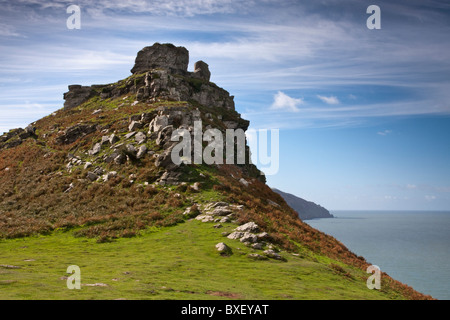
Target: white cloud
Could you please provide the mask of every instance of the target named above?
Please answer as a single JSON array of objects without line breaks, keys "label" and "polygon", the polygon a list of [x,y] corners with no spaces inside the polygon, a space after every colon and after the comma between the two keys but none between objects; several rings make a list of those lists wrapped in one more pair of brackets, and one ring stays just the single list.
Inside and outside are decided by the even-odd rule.
[{"label": "white cloud", "polygon": [[292,112],[297,112],[301,110],[297,107],[305,102],[300,98],[293,98],[280,91],[278,91],[278,93],[274,95],[274,101],[272,105],[271,104],[271,109],[280,110],[284,110]]},{"label": "white cloud", "polygon": [[18,32],[16,32],[14,27],[3,23],[0,23],[0,36],[11,37],[21,37],[21,33],[20,35]]},{"label": "white cloud", "polygon": [[393,132],[390,130],[385,130],[383,131],[377,132],[378,135],[385,136]]},{"label": "white cloud", "polygon": [[432,195],[431,196],[429,195],[425,195],[425,198],[427,201],[431,201],[436,200],[436,196]]},{"label": "white cloud", "polygon": [[335,105],[340,103],[337,97],[333,96],[328,97],[319,95],[317,95],[318,98],[324,102],[331,105]]}]

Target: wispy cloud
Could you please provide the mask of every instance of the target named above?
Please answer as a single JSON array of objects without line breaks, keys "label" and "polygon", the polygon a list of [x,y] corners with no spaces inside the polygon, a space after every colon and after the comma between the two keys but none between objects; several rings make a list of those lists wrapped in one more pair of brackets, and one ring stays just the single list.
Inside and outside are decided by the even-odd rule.
[{"label": "wispy cloud", "polygon": [[382,136],[386,136],[392,133],[392,131],[390,130],[383,130],[385,131],[381,131],[377,132],[377,134]]},{"label": "wispy cloud", "polygon": [[271,109],[278,110],[283,110],[291,112],[297,112],[301,110],[297,107],[305,102],[300,98],[293,98],[280,91],[278,91],[274,96],[274,101],[272,105],[271,104]]},{"label": "wispy cloud", "polygon": [[333,96],[328,97],[326,96],[317,95],[318,98],[322,101],[326,103],[326,104],[335,105],[340,103],[337,97]]},{"label": "wispy cloud", "polygon": [[17,30],[12,26],[7,24],[1,23],[0,24],[0,36],[9,37],[21,37],[23,36],[19,33],[15,31]]}]

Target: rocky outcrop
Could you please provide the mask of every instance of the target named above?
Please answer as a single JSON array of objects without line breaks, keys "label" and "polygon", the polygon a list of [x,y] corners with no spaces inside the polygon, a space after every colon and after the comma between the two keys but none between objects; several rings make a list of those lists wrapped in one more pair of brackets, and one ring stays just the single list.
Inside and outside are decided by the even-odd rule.
[{"label": "rocky outcrop", "polygon": [[202,61],[195,62],[194,72],[188,72],[189,54],[187,49],[169,44],[156,44],[146,47],[139,52],[136,58],[135,64],[131,71],[134,75],[115,84],[86,86],[74,85],[69,85],[69,91],[64,94],[64,109],[71,109],[77,107],[91,98],[97,96],[103,99],[114,98],[127,94],[132,94],[136,96],[137,101],[150,103],[164,100],[175,101],[194,101],[207,107],[235,110],[234,98],[225,90],[210,82],[211,73],[208,64]]},{"label": "rocky outcrop", "polygon": [[56,141],[60,144],[70,144],[74,142],[80,138],[85,136],[95,131],[96,131],[96,125],[92,124],[78,124],[68,128],[63,134],[57,137]]},{"label": "rocky outcrop", "polygon": [[172,73],[184,75],[187,71],[189,60],[189,54],[187,49],[183,47],[177,47],[171,44],[162,44],[156,43],[152,46],[146,47],[139,51],[136,58],[134,67],[130,70],[133,74],[142,73],[154,69],[165,69]]},{"label": "rocky outcrop", "polygon": [[210,81],[211,73],[210,73],[208,64],[202,61],[199,61],[194,64],[194,71],[193,76],[197,78],[201,79],[207,82],[209,82]]},{"label": "rocky outcrop", "polygon": [[83,103],[96,94],[96,93],[93,88],[89,86],[73,85],[69,85],[68,87],[69,91],[65,93],[64,94],[64,99],[65,101],[64,105],[64,109],[71,109]]},{"label": "rocky outcrop", "polygon": [[21,128],[13,129],[6,133],[0,136],[0,149],[6,149],[15,147],[21,144],[24,140],[29,138],[32,137],[36,137],[36,128],[32,125],[28,125],[25,129]]}]

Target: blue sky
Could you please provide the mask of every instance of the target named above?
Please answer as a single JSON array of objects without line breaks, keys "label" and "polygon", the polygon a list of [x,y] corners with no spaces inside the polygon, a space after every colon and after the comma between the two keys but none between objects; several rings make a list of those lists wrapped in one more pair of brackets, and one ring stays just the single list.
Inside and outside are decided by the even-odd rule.
[{"label": "blue sky", "polygon": [[[250,121],[252,129],[280,129],[280,169],[277,175],[267,176],[269,185],[314,201],[332,210],[345,209],[450,210],[450,36],[450,4],[444,0],[375,1],[349,0],[299,1],[168,0],[98,1],[30,0],[0,1],[0,132],[24,126],[62,107],[62,97],[69,84],[91,84],[110,83],[129,76],[137,51],[156,42],[185,46],[190,52],[190,71],[195,60],[204,60],[209,64],[212,75],[211,80],[235,95],[237,110]],[[81,30],[70,30],[66,28],[67,8],[71,3],[81,7]],[[366,8],[373,3],[381,7],[381,30],[368,30]]]}]

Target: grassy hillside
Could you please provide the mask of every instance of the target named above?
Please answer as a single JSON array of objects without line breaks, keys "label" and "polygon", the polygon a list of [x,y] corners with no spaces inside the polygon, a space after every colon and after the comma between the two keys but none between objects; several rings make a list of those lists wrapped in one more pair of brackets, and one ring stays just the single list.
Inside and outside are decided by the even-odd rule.
[{"label": "grassy hillside", "polygon": [[[98,243],[93,239],[76,238],[69,232],[55,232],[51,235],[0,241],[0,299],[226,299],[404,299],[402,295],[390,289],[383,283],[381,291],[367,289],[365,281],[368,275],[358,269],[319,255],[313,254],[307,257],[299,257],[282,250],[281,255],[287,258],[287,262],[270,259],[256,262],[246,255],[257,251],[247,247],[238,241],[224,238],[221,233],[237,226],[227,222],[222,229],[213,228],[213,224],[191,220],[176,226],[144,231],[141,236],[129,239],[123,238],[111,243]],[[82,290],[69,290],[66,286],[66,270],[69,265],[78,265],[81,269]],[[215,244],[223,241],[232,248],[233,254],[229,256],[220,256],[215,248]],[[107,286],[88,286],[99,282]]]}]

